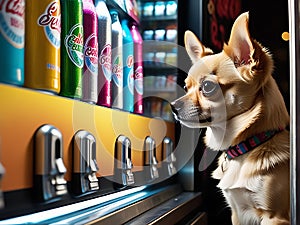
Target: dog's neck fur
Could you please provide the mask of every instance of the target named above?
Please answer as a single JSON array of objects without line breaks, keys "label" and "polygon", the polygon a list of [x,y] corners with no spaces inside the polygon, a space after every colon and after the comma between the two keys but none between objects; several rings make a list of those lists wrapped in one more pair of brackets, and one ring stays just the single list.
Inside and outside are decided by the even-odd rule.
[{"label": "dog's neck fur", "polygon": [[[243,113],[236,116],[232,118],[226,122],[226,127],[222,126],[215,125],[207,129],[206,134],[205,141],[207,146],[212,149],[217,150],[227,150],[231,146],[238,144],[243,141],[252,136],[265,131],[272,130],[276,130],[279,128],[286,128],[289,123],[289,116],[285,106],[285,104],[277,86],[273,78],[271,76],[266,83],[262,88],[261,92],[256,98],[254,103],[252,107]],[[278,98],[274,98],[275,95]]]}]

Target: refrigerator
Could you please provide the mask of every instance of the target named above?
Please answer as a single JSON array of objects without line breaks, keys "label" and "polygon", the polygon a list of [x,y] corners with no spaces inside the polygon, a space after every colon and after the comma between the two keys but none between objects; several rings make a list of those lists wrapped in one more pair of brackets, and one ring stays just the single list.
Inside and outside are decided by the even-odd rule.
[{"label": "refrigerator", "polygon": [[[290,108],[290,102],[293,101],[290,97],[290,79],[289,72],[290,68],[289,53],[289,49],[290,41],[283,37],[289,32],[289,17],[291,14],[288,7],[289,1],[278,1],[275,3],[271,1],[219,0],[207,0],[195,1],[191,0],[183,1],[178,0],[177,17],[177,39],[173,42],[177,44],[177,54],[177,71],[172,72],[176,75],[177,86],[175,95],[179,97],[185,94],[184,87],[184,81],[191,66],[191,61],[187,55],[184,45],[184,34],[187,29],[194,32],[201,42],[216,53],[222,51],[224,43],[227,43],[233,23],[240,14],[248,11],[250,16],[249,23],[249,28],[251,36],[265,46],[272,54],[275,64],[273,75],[278,84],[288,109]],[[180,125],[175,120],[175,130],[176,148],[180,149],[177,156],[177,161],[184,159],[184,155],[181,155],[183,148],[186,153],[190,155],[188,160],[184,160],[184,167],[179,171],[178,176],[179,181],[185,190],[202,192],[204,203],[201,208],[207,213],[208,220],[208,224],[231,224],[231,213],[220,191],[217,187],[218,181],[211,178],[212,171],[216,168],[217,164],[218,153],[207,150],[202,140],[205,130],[201,129],[190,129]],[[161,13],[161,1],[150,1],[144,0],[139,2],[146,15],[141,15],[141,28],[142,32],[146,33],[145,38],[150,44],[145,54],[149,55],[155,59],[156,54],[160,55],[160,45],[163,44],[167,53],[162,56],[167,56],[170,51],[167,37],[161,38],[155,34],[160,34],[161,30],[168,30],[168,25],[174,23],[173,18],[164,13],[165,21],[159,13]],[[145,76],[155,77],[160,85],[160,75],[164,76],[172,71],[165,71],[165,69],[171,70],[173,65],[169,65],[168,59],[162,62],[159,56],[152,64],[145,65]],[[156,94],[159,98],[172,99],[173,96],[164,94],[167,90],[165,86],[159,89],[159,84],[154,93],[150,89],[152,95]],[[153,81],[151,77],[149,84],[144,85],[151,85]],[[155,14],[156,6],[158,9],[158,15]],[[153,42],[149,42],[149,35],[151,40]]]}]

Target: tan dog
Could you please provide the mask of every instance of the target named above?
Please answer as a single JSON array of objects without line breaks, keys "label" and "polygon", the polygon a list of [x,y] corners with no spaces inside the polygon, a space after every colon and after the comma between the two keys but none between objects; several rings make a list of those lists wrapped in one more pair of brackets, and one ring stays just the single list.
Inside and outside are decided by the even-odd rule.
[{"label": "tan dog", "polygon": [[216,54],[201,44],[192,32],[186,31],[185,40],[186,49],[193,63],[186,80],[186,94],[172,103],[174,113],[179,121],[184,125],[192,128],[207,127],[205,142],[208,147],[214,150],[224,151],[219,160],[219,166],[213,173],[213,177],[220,180],[219,185],[232,211],[232,224],[248,225],[265,224],[272,225],[289,224],[290,211],[289,176],[289,132],[285,129],[289,124],[289,116],[284,103],[283,98],[272,76],[273,64],[272,57],[264,47],[250,37],[248,27],[248,13],[244,13],[238,17],[233,26],[228,44],[224,45],[223,52]]}]

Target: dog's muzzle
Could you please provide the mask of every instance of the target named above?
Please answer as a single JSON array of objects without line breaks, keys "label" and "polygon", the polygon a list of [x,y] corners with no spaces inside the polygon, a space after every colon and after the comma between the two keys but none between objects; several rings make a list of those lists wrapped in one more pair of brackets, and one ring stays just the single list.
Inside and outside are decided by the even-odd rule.
[{"label": "dog's muzzle", "polygon": [[177,118],[180,110],[184,107],[184,102],[179,99],[176,100],[172,102],[171,102],[170,106],[171,104],[171,108],[173,112],[173,113],[175,116],[175,118]]},{"label": "dog's muzzle", "polygon": [[199,107],[188,103],[184,96],[170,103],[173,113],[173,114],[176,120],[182,122],[180,123],[189,124],[191,127],[191,124],[199,124],[208,123],[212,122],[212,117],[208,115],[201,115],[202,111]]}]

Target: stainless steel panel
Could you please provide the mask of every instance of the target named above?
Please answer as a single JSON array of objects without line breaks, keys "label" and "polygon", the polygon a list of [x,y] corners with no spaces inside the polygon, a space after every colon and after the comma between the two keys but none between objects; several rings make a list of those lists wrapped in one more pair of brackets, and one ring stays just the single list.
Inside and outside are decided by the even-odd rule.
[{"label": "stainless steel panel", "polygon": [[149,210],[143,214],[142,214],[130,221],[124,224],[129,225],[162,224],[162,225],[169,224],[175,224],[179,222],[184,220],[188,216],[196,212],[200,212],[200,208],[202,203],[202,197],[201,193],[191,192],[183,192],[178,195],[170,199],[154,208]]},{"label": "stainless steel panel", "polygon": [[178,171],[180,181],[183,186],[184,190],[189,191],[195,191],[196,187],[194,186],[196,185],[195,176],[196,171],[194,170],[197,170],[199,165],[197,164],[196,163],[194,153],[198,143],[202,130],[200,129],[194,129],[188,128],[184,126],[181,126],[181,136],[176,148],[177,148],[176,154],[178,163],[178,165],[184,165],[184,167],[180,169],[179,173]]},{"label": "stainless steel panel", "polygon": [[300,48],[299,44],[300,38],[300,4],[298,0],[289,0],[289,21],[290,43],[290,86],[291,90],[290,99],[290,113],[291,117],[290,128],[291,159],[291,168],[290,172],[291,176],[291,224],[294,225],[300,224],[300,207],[298,199],[299,199],[300,187],[300,180],[297,178],[300,173],[300,154],[298,153],[299,145],[299,138],[297,138],[297,134],[300,133],[300,122],[297,115],[300,115],[300,106],[299,102],[300,92]]},{"label": "stainless steel panel", "polygon": [[[94,220],[86,221],[82,220],[79,224],[95,224],[99,225],[116,224],[123,224],[134,218],[151,209],[174,197],[183,191],[179,185],[173,185],[169,186],[155,190],[149,192],[149,197],[135,203],[129,205],[106,216],[97,218],[97,213],[93,214]],[[88,218],[91,219],[92,217]],[[138,194],[140,193],[135,193]]]}]

